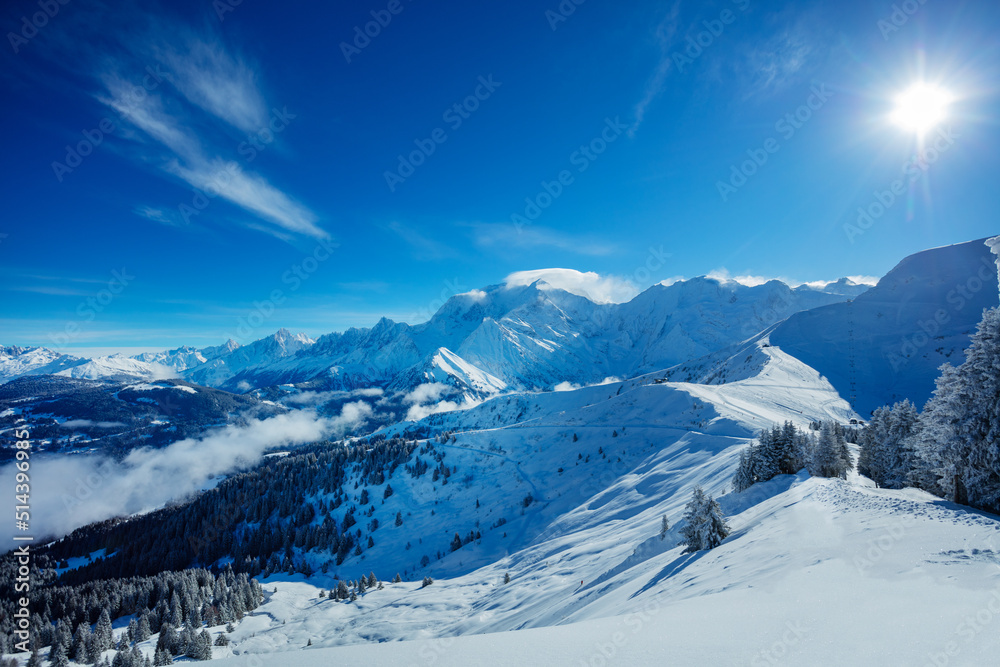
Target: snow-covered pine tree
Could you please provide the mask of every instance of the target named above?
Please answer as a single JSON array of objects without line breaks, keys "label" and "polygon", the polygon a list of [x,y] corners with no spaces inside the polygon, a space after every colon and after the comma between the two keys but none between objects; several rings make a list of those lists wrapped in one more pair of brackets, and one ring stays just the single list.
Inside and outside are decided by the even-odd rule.
[{"label": "snow-covered pine tree", "polygon": [[819,436],[814,446],[810,458],[809,471],[811,475],[821,477],[835,477],[846,478],[846,473],[852,466],[843,433],[834,422],[826,421],[821,424]]},{"label": "snow-covered pine tree", "polygon": [[151,630],[149,621],[149,617],[147,613],[143,613],[140,617],[137,626],[135,640],[138,642],[142,642],[148,640],[151,635]]},{"label": "snow-covered pine tree", "polygon": [[96,648],[99,653],[112,648],[113,644],[113,631],[110,616],[106,607],[102,611],[94,631],[96,642]]},{"label": "snow-covered pine tree", "polygon": [[69,661],[64,647],[61,642],[56,642],[51,651],[49,657],[49,664],[53,667],[69,667]]},{"label": "snow-covered pine tree", "polygon": [[779,451],[780,443],[776,442],[774,430],[763,429],[758,436],[758,443],[755,454],[753,472],[755,482],[762,482],[772,479],[779,472]]},{"label": "snow-covered pine tree", "polygon": [[169,651],[162,648],[158,648],[155,650],[153,663],[154,667],[159,667],[173,664],[173,658]]},{"label": "snow-covered pine tree", "polygon": [[919,418],[916,408],[908,399],[889,407],[883,407],[876,410],[872,418],[861,434],[860,441],[861,449],[858,461],[858,470],[884,488],[900,489],[907,485],[913,469],[913,437],[916,431]]},{"label": "snow-covered pine tree", "polygon": [[669,524],[667,516],[664,514],[661,519],[660,536],[661,541],[665,539],[666,535],[669,530]]},{"label": "snow-covered pine tree", "polygon": [[937,382],[937,389],[922,415],[915,447],[919,461],[914,475],[925,488],[936,486],[939,493],[960,503],[967,504],[994,512],[1000,511],[1000,308],[986,310],[968,349],[963,363],[956,368],[945,365]]},{"label": "snow-covered pine tree", "polygon": [[690,552],[715,548],[729,535],[729,527],[723,515],[719,504],[710,496],[706,495],[700,486],[694,488],[692,498],[687,505],[684,517],[685,524],[680,530],[687,547],[684,552]]},{"label": "snow-covered pine tree", "polygon": [[754,471],[756,455],[756,447],[752,444],[740,451],[740,459],[737,470],[732,480],[732,487],[735,492],[740,493],[746,490],[756,482]]}]

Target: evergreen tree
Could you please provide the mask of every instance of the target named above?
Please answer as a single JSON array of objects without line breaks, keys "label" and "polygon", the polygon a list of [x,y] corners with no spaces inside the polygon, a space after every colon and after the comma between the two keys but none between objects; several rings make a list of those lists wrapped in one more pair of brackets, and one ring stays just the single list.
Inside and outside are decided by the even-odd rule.
[{"label": "evergreen tree", "polygon": [[450,546],[452,552],[456,551],[461,548],[462,548],[463,544],[462,540],[459,534],[456,532]]},{"label": "evergreen tree", "polygon": [[136,642],[142,642],[148,640],[152,634],[149,621],[149,617],[147,613],[143,613],[140,617],[137,626],[135,638]]},{"label": "evergreen tree", "polygon": [[740,458],[737,470],[732,480],[732,487],[735,492],[741,493],[757,482],[755,473],[756,461],[756,447],[752,444],[740,451]]},{"label": "evergreen tree", "polygon": [[64,647],[62,643],[56,642],[51,651],[49,657],[49,662],[52,667],[69,667],[69,661]]},{"label": "evergreen tree", "polygon": [[85,623],[80,623],[77,628],[73,641],[70,653],[70,658],[77,662],[87,662],[87,643],[88,637],[91,633],[89,625]]},{"label": "evergreen tree", "polygon": [[994,512],[1000,511],[1000,309],[994,308],[985,311],[965,356],[965,360],[957,369],[944,365],[935,393],[921,417],[917,451],[921,461],[917,476],[934,477],[939,491],[956,501]]},{"label": "evergreen tree", "polygon": [[660,535],[660,541],[664,540],[669,529],[669,524],[667,516],[663,515],[661,520]]},{"label": "evergreen tree", "polygon": [[98,652],[102,652],[113,647],[113,631],[110,616],[106,606],[102,611],[94,631],[96,642],[96,648]]},{"label": "evergreen tree", "polygon": [[712,497],[705,494],[700,486],[694,489],[691,501],[687,504],[684,518],[685,524],[680,530],[687,547],[684,552],[690,552],[715,548],[729,535],[729,529],[719,505]]},{"label": "evergreen tree", "polygon": [[822,422],[819,436],[814,446],[810,460],[809,471],[811,475],[819,477],[835,477],[846,478],[847,471],[853,467],[846,445],[843,430],[838,428],[833,422]]},{"label": "evergreen tree", "polygon": [[198,660],[212,660],[212,642],[210,634],[207,630],[203,630],[198,634],[196,643],[198,647],[196,656],[194,657]]},{"label": "evergreen tree", "polygon": [[906,486],[913,473],[914,461],[912,440],[916,432],[919,416],[913,404],[907,399],[890,407],[883,407],[876,410],[867,426],[863,429],[859,438],[861,447],[858,462],[858,472],[874,480],[878,486],[883,488],[900,489]]}]

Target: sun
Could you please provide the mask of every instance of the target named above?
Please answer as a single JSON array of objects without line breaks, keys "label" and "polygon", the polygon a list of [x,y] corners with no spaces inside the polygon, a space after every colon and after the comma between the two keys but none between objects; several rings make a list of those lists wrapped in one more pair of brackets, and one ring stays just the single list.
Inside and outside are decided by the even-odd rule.
[{"label": "sun", "polygon": [[945,120],[952,97],[947,91],[934,85],[921,82],[913,85],[898,96],[895,101],[896,105],[891,117],[892,121],[901,128],[915,132],[922,135],[938,124]]}]

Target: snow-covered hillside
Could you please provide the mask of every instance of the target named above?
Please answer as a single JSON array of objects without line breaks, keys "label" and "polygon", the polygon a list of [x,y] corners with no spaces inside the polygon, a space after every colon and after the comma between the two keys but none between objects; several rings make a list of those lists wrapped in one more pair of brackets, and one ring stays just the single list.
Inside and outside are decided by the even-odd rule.
[{"label": "snow-covered hillside", "polygon": [[[731,481],[742,451],[760,430],[789,421],[806,430],[815,421],[846,423],[858,417],[832,372],[802,360],[836,326],[845,307],[879,324],[891,311],[894,336],[906,317],[949,302],[941,281],[968,279],[970,258],[997,273],[982,242],[917,254],[883,280],[875,297],[813,309],[779,322],[809,299],[843,299],[843,295],[802,296],[777,282],[754,287],[706,278],[652,289],[625,304],[601,304],[539,283],[459,295],[418,328],[383,320],[370,331],[353,330],[312,341],[282,333],[193,367],[233,381],[276,385],[306,368],[313,381],[269,390],[303,402],[336,393],[341,404],[367,395],[327,389],[380,381],[388,390],[369,391],[371,410],[411,404],[411,419],[385,426],[330,465],[313,452],[278,459],[298,462],[232,478],[254,492],[218,525],[232,531],[193,555],[199,566],[233,562],[219,544],[278,545],[260,560],[265,601],[229,633],[230,644],[212,649],[223,664],[664,664],[984,664],[1000,646],[992,626],[1000,609],[1000,519],[911,490],[884,491],[853,472],[845,481],[786,475],[732,494]],[[717,549],[684,554],[681,542],[684,508],[697,486],[717,498],[733,532]],[[352,600],[332,600],[319,592],[373,572],[385,583]],[[434,409],[452,381],[482,401],[446,411]],[[941,323],[941,335],[956,346],[968,335],[961,318]],[[152,547],[128,539],[116,548],[158,559],[163,530]],[[830,367],[852,351],[836,349],[821,358]],[[117,568],[128,561],[113,555],[94,567]],[[309,477],[308,491],[279,485]],[[282,488],[275,518],[268,492]],[[304,522],[283,533],[280,518]],[[156,635],[139,645],[151,657]],[[123,523],[117,539],[145,516]],[[383,472],[373,461],[395,461]],[[183,517],[184,505],[163,516]],[[88,548],[107,546],[88,536]],[[661,535],[663,516],[672,527]]]},{"label": "snow-covered hillside", "polygon": [[[263,578],[265,603],[235,626],[229,646],[212,649],[220,665],[465,664],[940,664],[988,664],[1000,645],[992,626],[1000,612],[1000,522],[998,518],[947,503],[916,490],[886,491],[853,473],[844,481],[785,475],[736,495],[728,487],[740,450],[758,428],[788,419],[802,425],[816,419],[848,420],[850,407],[818,373],[762,339],[756,342],[760,373],[718,386],[665,382],[658,374],[571,391],[496,397],[473,409],[429,417],[434,431],[450,431],[454,439],[436,446],[459,472],[447,483],[398,475],[366,490],[376,499],[389,484],[395,491],[364,516],[382,523],[366,553],[312,576],[276,574]],[[679,532],[684,506],[696,484],[719,498],[733,533],[719,548],[684,554]],[[354,579],[372,570],[386,583],[349,602],[320,597],[341,578]],[[448,542],[471,529],[482,536],[452,552]],[[666,514],[672,527],[661,539],[660,520]],[[151,656],[156,634],[139,647]],[[389,583],[396,572],[403,573],[403,583]]]},{"label": "snow-covered hillside", "polygon": [[792,315],[771,334],[772,342],[825,375],[844,397],[856,396],[856,409],[867,418],[876,407],[908,398],[920,407],[929,399],[940,364],[948,362],[958,366],[985,308],[996,307],[1000,302],[996,256],[983,240],[920,252],[903,260],[873,288],[848,303],[835,304]]}]

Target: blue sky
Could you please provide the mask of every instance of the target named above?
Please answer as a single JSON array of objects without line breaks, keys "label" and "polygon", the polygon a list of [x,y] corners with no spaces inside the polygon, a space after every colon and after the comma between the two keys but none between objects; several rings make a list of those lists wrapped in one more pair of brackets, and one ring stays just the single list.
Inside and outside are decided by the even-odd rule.
[{"label": "blue sky", "polygon": [[[0,222],[0,343],[75,348],[161,348],[257,338],[282,327],[314,335],[373,323],[381,316],[419,322],[453,293],[500,282],[514,272],[555,267],[598,273],[602,287],[620,296],[655,282],[716,272],[802,281],[881,275],[912,251],[997,234],[999,7],[993,2],[890,3],[644,2],[437,2],[272,3],[224,0],[119,6],[73,0],[44,16],[42,2],[5,2],[0,68],[4,146],[0,170],[5,206]],[[945,119],[924,143],[942,149],[913,167],[917,136],[887,120],[897,94],[919,79],[938,84],[954,96]],[[881,191],[887,206],[860,229],[858,207],[871,210]],[[887,198],[906,169],[905,193]]]}]

